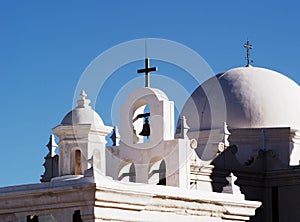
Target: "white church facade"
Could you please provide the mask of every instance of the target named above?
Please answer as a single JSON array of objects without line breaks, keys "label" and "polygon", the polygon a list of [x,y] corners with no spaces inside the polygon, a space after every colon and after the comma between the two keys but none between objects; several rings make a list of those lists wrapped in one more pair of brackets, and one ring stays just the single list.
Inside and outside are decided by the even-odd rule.
[{"label": "white church facade", "polygon": [[[114,132],[114,146],[106,147],[106,136],[111,132],[112,128],[105,125],[100,117],[89,105],[86,93],[82,92],[77,107],[67,114],[59,125],[52,130],[59,139],[59,155],[55,155],[54,150],[57,146],[52,135],[48,145],[49,153],[45,158],[45,173],[42,177],[41,184],[26,185],[13,187],[1,188],[0,199],[1,206],[0,221],[151,221],[245,221],[255,214],[255,210],[260,206],[260,202],[247,200],[234,183],[236,179],[234,175],[228,175],[228,184],[221,193],[212,192],[208,176],[202,176],[203,183],[205,188],[198,190],[190,189],[191,174],[190,170],[191,164],[200,164],[201,160],[196,155],[197,141],[188,137],[186,119],[182,119],[182,132],[178,139],[174,137],[174,105],[161,90],[148,87],[142,87],[133,92],[121,108],[121,112],[123,116],[120,126],[121,133],[119,138],[117,131]],[[149,105],[151,121],[150,141],[144,141],[145,137],[137,134],[143,125],[143,120],[138,117],[145,105]],[[220,151],[227,147],[229,132],[221,128],[216,135],[220,140],[211,144],[212,161]]]},{"label": "white church facade", "polygon": [[[53,133],[58,139],[57,145],[52,135],[48,144],[49,153],[45,158],[45,172],[40,179],[42,183],[0,188],[0,221],[10,222],[15,221],[82,221],[86,222],[99,221],[198,221],[213,222],[226,221],[295,222],[300,215],[296,207],[300,200],[297,196],[300,190],[299,164],[300,160],[299,132],[300,126],[300,105],[293,98],[300,98],[300,87],[294,82],[283,75],[270,70],[250,66],[235,68],[211,78],[198,87],[187,101],[176,124],[174,117],[174,104],[162,90],[150,87],[148,71],[152,71],[146,58],[146,82],[145,87],[138,88],[132,92],[120,108],[121,120],[119,127],[106,126],[99,115],[92,108],[86,92],[82,91],[76,107],[65,116],[59,125],[53,128]],[[113,142],[113,146],[106,146],[109,135]],[[59,146],[59,154],[54,152]]]}]

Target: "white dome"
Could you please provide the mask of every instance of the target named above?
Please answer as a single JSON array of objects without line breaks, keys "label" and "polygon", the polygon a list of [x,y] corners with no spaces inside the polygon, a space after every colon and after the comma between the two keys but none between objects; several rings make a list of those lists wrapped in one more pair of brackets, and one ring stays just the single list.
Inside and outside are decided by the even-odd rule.
[{"label": "white dome", "polygon": [[94,110],[86,108],[75,108],[75,109],[71,111],[65,116],[61,122],[62,125],[71,125],[90,124],[95,125],[104,126],[104,124],[101,118]]},{"label": "white dome", "polygon": [[61,125],[73,125],[88,124],[100,126],[104,126],[104,124],[100,116],[89,106],[90,100],[86,99],[87,94],[83,91],[82,91],[80,97],[81,95],[81,99],[77,101],[78,105],[76,108],[71,111],[65,116],[61,122]]},{"label": "white dome", "polygon": [[277,72],[263,68],[251,67],[238,67],[217,75],[209,79],[196,89],[186,103],[181,114],[186,116],[191,131],[196,131],[200,129],[209,129],[219,127],[225,121],[230,128],[248,128],[271,127],[285,127],[300,128],[300,89],[299,85],[287,77]]}]

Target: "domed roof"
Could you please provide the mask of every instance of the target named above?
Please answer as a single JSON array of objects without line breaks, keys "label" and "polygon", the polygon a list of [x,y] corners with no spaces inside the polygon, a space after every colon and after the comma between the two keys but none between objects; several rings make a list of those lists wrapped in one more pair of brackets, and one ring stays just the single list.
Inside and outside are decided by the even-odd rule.
[{"label": "domed roof", "polygon": [[220,127],[224,121],[231,128],[248,128],[271,127],[285,127],[300,128],[300,104],[298,101],[300,98],[300,89],[299,85],[287,77],[277,72],[263,68],[251,67],[241,67],[232,69],[209,79],[196,89],[186,103],[182,111],[181,115],[186,116],[191,131],[202,129],[210,129]]},{"label": "domed roof", "polygon": [[80,97],[81,95],[81,99],[77,101],[78,105],[76,108],[71,111],[65,116],[61,122],[61,125],[72,125],[89,124],[101,126],[105,126],[100,116],[93,110],[89,104],[91,100],[86,99],[87,94],[83,91],[82,90]]}]

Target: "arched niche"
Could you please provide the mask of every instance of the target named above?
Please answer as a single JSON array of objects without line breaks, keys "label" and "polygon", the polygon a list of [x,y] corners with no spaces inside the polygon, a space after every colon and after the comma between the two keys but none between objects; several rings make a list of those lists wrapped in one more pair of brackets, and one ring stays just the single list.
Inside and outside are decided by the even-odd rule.
[{"label": "arched niche", "polygon": [[83,174],[82,169],[82,153],[80,148],[74,148],[72,152],[70,160],[72,162],[70,163],[71,169],[71,173],[75,175],[81,175]]},{"label": "arched niche", "polygon": [[166,185],[166,164],[164,159],[157,157],[153,158],[152,158],[149,164],[149,169],[148,182],[149,184]]},{"label": "arched niche", "polygon": [[130,160],[123,160],[120,165],[119,168],[118,179],[119,181],[132,182],[136,182],[136,175],[135,164]]}]

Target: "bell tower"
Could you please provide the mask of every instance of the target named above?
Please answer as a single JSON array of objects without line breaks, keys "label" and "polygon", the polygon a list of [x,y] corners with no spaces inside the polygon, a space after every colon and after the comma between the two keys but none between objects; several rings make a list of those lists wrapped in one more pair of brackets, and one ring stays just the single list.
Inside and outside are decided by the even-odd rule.
[{"label": "bell tower", "polygon": [[[145,73],[145,87],[138,88],[131,93],[120,109],[120,145],[116,145],[109,148],[110,152],[107,158],[107,174],[117,180],[129,181],[133,182],[173,186],[189,188],[189,177],[190,171],[189,156],[193,150],[190,147],[190,139],[186,137],[174,139],[174,102],[169,100],[166,94],[162,91],[158,89],[150,87],[150,71],[157,71],[156,67],[150,68],[148,57],[145,61],[145,68],[137,71],[140,73]],[[108,167],[109,164],[119,167]]]},{"label": "bell tower", "polygon": [[59,137],[59,176],[70,177],[82,177],[87,170],[92,168],[101,174],[105,174],[105,146],[106,142],[105,136],[110,133],[112,128],[105,125],[99,115],[94,111],[90,105],[90,100],[86,98],[87,94],[82,90],[80,97],[81,97],[77,102],[78,105],[64,117],[60,125],[56,126],[53,130],[54,134]]}]

